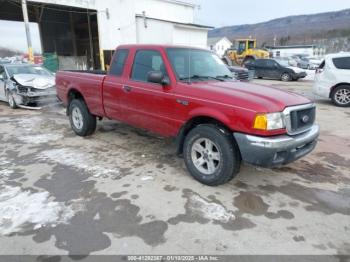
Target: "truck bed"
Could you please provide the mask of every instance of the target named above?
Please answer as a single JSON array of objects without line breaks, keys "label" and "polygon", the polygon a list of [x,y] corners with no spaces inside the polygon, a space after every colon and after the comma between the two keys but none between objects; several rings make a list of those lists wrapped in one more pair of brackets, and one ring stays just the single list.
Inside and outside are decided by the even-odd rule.
[{"label": "truck bed", "polygon": [[102,99],[102,86],[107,72],[100,70],[74,70],[72,71],[61,71],[57,72],[56,77],[56,84],[57,94],[60,100],[66,105],[68,104],[68,97],[70,92],[74,92],[75,90],[84,95],[84,99],[91,113],[97,116],[104,116],[104,111]]}]

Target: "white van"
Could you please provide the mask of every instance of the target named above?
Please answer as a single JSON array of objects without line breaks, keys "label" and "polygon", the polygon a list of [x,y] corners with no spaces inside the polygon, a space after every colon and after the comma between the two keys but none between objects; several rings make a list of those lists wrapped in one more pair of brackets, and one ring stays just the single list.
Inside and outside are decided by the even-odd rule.
[{"label": "white van", "polygon": [[326,56],[324,60],[316,71],[315,81],[314,88],[314,93],[319,96],[332,99],[333,103],[338,106],[343,107],[350,106],[350,53],[339,53],[337,54],[331,54]]}]

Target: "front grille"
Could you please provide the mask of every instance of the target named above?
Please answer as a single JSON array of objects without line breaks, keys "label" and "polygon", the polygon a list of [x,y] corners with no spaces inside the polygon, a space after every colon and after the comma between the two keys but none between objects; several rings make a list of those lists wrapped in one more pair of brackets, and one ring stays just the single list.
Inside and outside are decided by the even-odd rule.
[{"label": "front grille", "polygon": [[235,75],[237,80],[248,80],[249,76],[249,75],[248,71],[239,71],[241,72],[236,72]]},{"label": "front grille", "polygon": [[21,93],[27,93],[29,88],[24,86],[18,85],[17,88],[18,92]]},{"label": "front grille", "polygon": [[234,74],[235,79],[241,81],[249,81],[253,79],[254,77],[254,71],[250,70],[246,70],[242,71],[236,72]]},{"label": "front grille", "polygon": [[297,111],[295,111],[291,112],[291,128],[293,132],[297,132],[298,130],[302,130],[308,128],[312,126],[315,120],[315,108],[312,108],[303,110]]},{"label": "front grille", "polygon": [[289,134],[298,134],[303,132],[306,131],[312,127],[315,122],[316,114],[316,108],[313,104],[309,104],[309,105],[298,106],[286,109],[285,112],[287,130]]}]

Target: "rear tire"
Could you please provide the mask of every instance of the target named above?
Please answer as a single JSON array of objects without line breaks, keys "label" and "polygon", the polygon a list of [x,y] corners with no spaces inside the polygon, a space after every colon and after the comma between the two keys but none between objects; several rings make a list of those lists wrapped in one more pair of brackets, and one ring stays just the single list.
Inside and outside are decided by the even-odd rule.
[{"label": "rear tire", "polygon": [[184,146],[184,161],[191,175],[198,181],[203,184],[210,186],[216,186],[224,184],[231,180],[239,173],[241,162],[241,156],[237,145],[231,133],[220,127],[215,125],[207,125],[200,125],[191,130],[185,139]]},{"label": "rear tire", "polygon": [[96,129],[96,117],[91,114],[88,109],[84,101],[80,99],[74,99],[69,105],[69,118],[71,127],[76,134],[83,137],[92,135],[95,131]]},{"label": "rear tire", "polygon": [[8,91],[6,95],[8,103],[10,107],[10,108],[15,109],[19,108],[18,107],[14,98],[12,92]]},{"label": "rear tire", "polygon": [[332,101],[336,106],[341,107],[349,107],[350,105],[350,86],[346,85],[342,85],[337,87],[332,91],[331,97]]},{"label": "rear tire", "polygon": [[288,82],[292,80],[292,78],[290,74],[288,73],[283,73],[281,76],[281,81],[286,82]]}]

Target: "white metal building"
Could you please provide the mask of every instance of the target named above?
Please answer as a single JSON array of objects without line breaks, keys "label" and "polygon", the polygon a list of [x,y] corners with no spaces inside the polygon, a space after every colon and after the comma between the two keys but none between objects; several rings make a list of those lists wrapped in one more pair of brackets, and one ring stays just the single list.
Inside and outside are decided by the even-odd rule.
[{"label": "white metal building", "polygon": [[233,43],[226,37],[219,37],[217,38],[208,38],[208,47],[209,49],[214,51],[221,57],[223,57],[228,49],[232,47]]},{"label": "white metal building", "polygon": [[[207,32],[212,27],[194,24],[195,5],[189,2],[174,0],[27,0],[29,20],[32,24],[37,24],[40,35],[41,48],[43,53],[55,54],[64,57],[86,58],[89,67],[98,68],[104,68],[108,64],[112,54],[116,47],[121,44],[172,44],[185,45],[207,48]],[[17,0],[6,1],[0,0],[1,4],[0,20],[9,21],[23,21],[21,1]]]},{"label": "white metal building", "polygon": [[146,43],[169,44],[176,44],[187,45],[206,48],[207,44],[207,35],[208,31],[211,27],[194,24],[194,14],[196,6],[190,3],[176,0],[28,0],[32,2],[44,3],[89,9],[97,12],[97,20],[100,55],[101,57],[104,50],[113,50],[120,44]]},{"label": "white metal building", "polygon": [[290,45],[288,46],[269,46],[265,47],[273,54],[273,57],[289,57],[295,55],[305,55],[311,57],[319,57],[324,56],[325,52],[325,48],[319,47],[315,45]]}]

